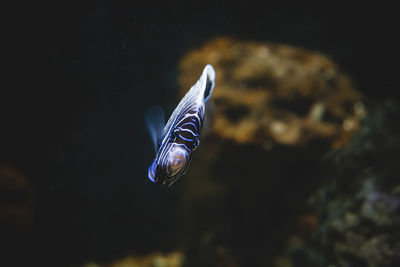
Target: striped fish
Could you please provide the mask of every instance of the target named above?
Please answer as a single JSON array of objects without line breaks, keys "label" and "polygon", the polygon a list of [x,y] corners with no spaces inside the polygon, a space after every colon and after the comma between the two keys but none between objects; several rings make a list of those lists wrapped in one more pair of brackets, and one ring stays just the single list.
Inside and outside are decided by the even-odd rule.
[{"label": "striped fish", "polygon": [[206,65],[200,78],[194,86],[192,86],[173,112],[166,125],[164,122],[164,113],[161,107],[157,106],[151,107],[145,114],[145,122],[155,147],[156,155],[154,160],[148,169],[148,177],[152,182],[169,186],[173,184],[180,176],[184,175],[190,163],[192,152],[196,150],[200,143],[199,139],[203,124],[205,109],[205,103],[211,96],[215,83],[215,71],[211,65]]}]

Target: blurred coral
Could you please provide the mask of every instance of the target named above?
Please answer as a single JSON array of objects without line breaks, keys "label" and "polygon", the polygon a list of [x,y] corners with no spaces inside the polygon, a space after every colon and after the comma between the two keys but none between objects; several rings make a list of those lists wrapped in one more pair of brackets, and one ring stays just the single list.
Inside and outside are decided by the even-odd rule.
[{"label": "blurred coral", "polygon": [[217,114],[215,121],[214,132],[220,136],[241,143],[253,143],[262,144],[268,147],[270,141],[288,145],[302,145],[319,138],[328,139],[334,147],[340,147],[358,127],[360,118],[364,116],[365,111],[360,94],[355,90],[349,77],[337,67],[338,66],[324,55],[281,44],[260,43],[236,40],[227,38],[218,38],[209,42],[202,47],[186,54],[180,63],[181,74],[179,80],[182,95],[187,91],[197,75],[206,64],[212,64],[216,71],[216,87],[211,98],[216,102]]},{"label": "blurred coral", "polygon": [[400,190],[398,156],[400,152],[400,128],[397,122],[400,112],[399,108],[393,103],[388,102],[382,105],[372,108],[349,144],[328,156],[325,161],[326,170],[321,172],[329,182],[323,185],[313,194],[309,197],[307,210],[312,211],[319,222],[308,235],[296,236],[301,242],[293,242],[294,236],[288,243],[286,256],[281,258],[276,266],[364,266],[368,267],[389,266],[400,266],[400,235],[398,230],[400,226]]},{"label": "blurred coral", "polygon": [[153,253],[149,255],[141,256],[129,256],[120,260],[102,265],[94,262],[90,262],[86,263],[83,267],[182,267],[182,258],[183,256],[181,252],[171,252],[169,253]]},{"label": "blurred coral", "polygon": [[[181,72],[179,79],[183,95],[206,63],[212,64],[216,71],[216,86],[212,98],[215,102],[215,113],[211,115],[215,121],[213,132],[199,150],[188,173],[184,193],[186,250],[185,255],[185,266],[363,266],[399,266],[400,252],[399,237],[395,229],[399,228],[399,201],[398,164],[399,146],[398,111],[393,111],[393,106],[380,104],[372,111],[366,111],[363,98],[354,88],[350,78],[333,62],[323,55],[284,45],[241,41],[224,38],[218,38],[185,55],[180,64]],[[216,251],[224,251],[223,259]]]}]

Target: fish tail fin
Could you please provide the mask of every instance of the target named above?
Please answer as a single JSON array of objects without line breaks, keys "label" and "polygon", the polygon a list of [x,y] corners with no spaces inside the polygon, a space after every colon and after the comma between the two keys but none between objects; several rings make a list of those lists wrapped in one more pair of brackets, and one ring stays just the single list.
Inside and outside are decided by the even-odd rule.
[{"label": "fish tail fin", "polygon": [[215,83],[215,72],[212,66],[208,64],[204,69],[199,79],[190,89],[182,99],[176,108],[173,112],[164,128],[164,133],[167,133],[170,128],[173,124],[178,116],[185,113],[192,108],[197,108],[205,103],[210,97],[212,93]]},{"label": "fish tail fin", "polygon": [[215,85],[215,72],[213,67],[211,66],[213,65],[208,64],[203,71],[202,78],[205,85],[203,96],[204,102],[208,102],[206,101],[210,98]]}]

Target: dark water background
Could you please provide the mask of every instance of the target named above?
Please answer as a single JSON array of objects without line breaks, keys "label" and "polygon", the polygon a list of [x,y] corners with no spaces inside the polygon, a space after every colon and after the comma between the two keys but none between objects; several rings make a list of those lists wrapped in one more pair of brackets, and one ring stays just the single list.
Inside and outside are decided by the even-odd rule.
[{"label": "dark water background", "polygon": [[358,89],[370,99],[398,98],[398,64],[396,38],[398,34],[398,22],[395,8],[384,3],[362,4],[340,1],[309,1],[305,4],[298,1],[275,1],[259,3],[250,1],[198,1],[195,5],[173,1],[140,3],[133,1],[32,1],[28,3],[15,3],[3,8],[2,52],[3,78],[0,99],[1,118],[0,160],[14,166],[25,174],[33,183],[37,196],[36,212],[34,226],[28,237],[3,239],[2,245],[10,249],[2,251],[32,266],[41,261],[41,266],[62,266],[91,259],[102,260],[112,259],[130,252],[145,253],[158,250],[166,251],[179,248],[181,237],[181,183],[168,190],[150,184],[146,178],[147,166],[153,157],[153,151],[143,123],[143,113],[149,105],[160,104],[170,113],[178,101],[176,80],[179,59],[187,51],[197,47],[216,36],[227,36],[256,41],[267,41],[288,44],[327,54],[352,76]]}]

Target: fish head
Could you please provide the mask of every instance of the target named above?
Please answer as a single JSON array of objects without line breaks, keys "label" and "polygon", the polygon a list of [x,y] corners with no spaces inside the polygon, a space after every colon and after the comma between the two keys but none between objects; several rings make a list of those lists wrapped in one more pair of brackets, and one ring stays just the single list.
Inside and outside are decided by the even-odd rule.
[{"label": "fish head", "polygon": [[184,171],[189,162],[190,152],[183,145],[175,144],[173,145],[172,145],[170,150],[168,154],[168,157],[166,161],[166,168],[165,170],[168,177],[173,177],[179,174],[183,174]]},{"label": "fish head", "polygon": [[168,153],[161,153],[163,157],[159,158],[157,157],[153,162],[148,169],[148,177],[151,182],[169,186],[177,180],[181,176],[184,174],[190,162],[191,151],[187,149],[184,145],[173,143],[169,148]]}]

